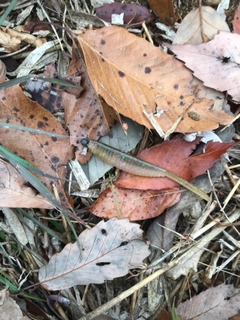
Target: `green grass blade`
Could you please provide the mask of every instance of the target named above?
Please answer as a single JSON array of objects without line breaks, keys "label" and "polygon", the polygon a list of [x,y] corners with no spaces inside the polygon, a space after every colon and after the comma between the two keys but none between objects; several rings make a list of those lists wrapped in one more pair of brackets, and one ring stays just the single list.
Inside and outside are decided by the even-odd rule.
[{"label": "green grass blade", "polygon": [[29,80],[32,78],[37,81],[38,79],[47,82],[54,84],[60,85],[68,87],[76,88],[76,85],[73,84],[68,81],[54,78],[49,78],[47,77],[30,74],[28,75],[17,78],[1,83],[0,84],[0,90],[16,85]]},{"label": "green grass blade", "polygon": [[0,26],[1,26],[11,11],[12,11],[18,0],[12,0],[8,7],[4,13],[0,18]]}]

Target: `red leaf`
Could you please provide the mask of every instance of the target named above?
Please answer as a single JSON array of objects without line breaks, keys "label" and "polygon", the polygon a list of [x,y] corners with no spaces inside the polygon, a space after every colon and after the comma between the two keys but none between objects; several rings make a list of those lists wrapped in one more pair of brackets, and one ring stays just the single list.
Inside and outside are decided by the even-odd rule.
[{"label": "red leaf", "polygon": [[[230,148],[236,144],[235,142],[228,143],[208,142],[206,146],[206,153],[198,154],[188,157],[196,146],[198,142],[198,139],[190,143],[180,138],[169,141],[145,150],[138,155],[138,158],[168,170],[189,181],[202,174],[207,170],[212,167],[215,162]],[[128,188],[142,190],[159,190],[172,188],[178,185],[177,183],[167,178],[152,178],[137,176],[122,172],[119,178],[115,183],[116,186],[123,188]]]},{"label": "red leaf", "polygon": [[131,221],[142,220],[153,218],[160,215],[163,211],[178,202],[181,194],[177,189],[170,193],[156,191],[152,191],[130,190],[122,189],[115,187],[112,191],[111,187],[109,187],[103,191],[98,198],[91,207],[88,208],[88,211],[97,216],[109,219],[113,217],[122,218],[127,218]]}]

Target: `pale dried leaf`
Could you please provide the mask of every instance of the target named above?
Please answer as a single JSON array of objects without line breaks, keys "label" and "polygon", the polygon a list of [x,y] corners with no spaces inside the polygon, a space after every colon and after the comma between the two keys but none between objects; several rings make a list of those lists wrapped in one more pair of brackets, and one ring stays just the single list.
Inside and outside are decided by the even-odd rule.
[{"label": "pale dried leaf", "polygon": [[169,45],[170,49],[176,54],[178,58],[185,62],[186,66],[193,71],[196,77],[203,81],[204,85],[220,91],[227,91],[235,101],[240,101],[240,71],[239,67],[240,61],[240,35],[222,31],[212,40],[207,43],[199,45]]},{"label": "pale dried leaf", "polygon": [[[164,132],[168,131],[175,124],[177,120],[181,119],[175,131],[184,133],[189,132],[210,130],[218,127],[219,123],[228,123],[233,118],[222,111],[213,110],[212,106],[214,101],[205,99],[198,100],[191,85],[192,75],[180,62],[175,60],[172,56],[165,53],[155,47],[145,40],[132,35],[122,28],[114,26],[109,26],[95,31],[89,30],[78,37],[80,43],[83,51],[90,78],[97,93],[103,97],[106,102],[118,112],[151,129],[152,127],[148,119],[144,116],[143,111],[147,111],[147,113],[161,112],[161,117],[155,117],[158,124]],[[200,115],[200,121],[196,121],[187,116],[189,111],[195,112]]]},{"label": "pale dried leaf", "polygon": [[2,61],[1,59],[0,61],[0,77],[1,79],[5,79],[6,75],[6,66]]},{"label": "pale dried leaf", "polygon": [[1,208],[1,210],[4,214],[5,217],[8,222],[8,223],[14,234],[20,243],[20,244],[25,245],[28,243],[28,240],[26,236],[25,231],[16,213],[12,210],[8,208]]},{"label": "pale dried leaf", "polygon": [[[230,31],[228,26],[224,19],[212,8],[207,6],[203,6],[198,8],[193,9],[183,20],[180,25],[176,34],[173,44],[201,44],[202,42],[206,42],[206,40],[210,40],[221,30],[226,31]],[[200,10],[202,10],[201,14],[203,15],[201,20]]]},{"label": "pale dried leaf", "polygon": [[9,291],[8,293],[5,289],[1,291],[0,292],[0,303],[1,319],[8,320],[29,320],[31,319],[26,316],[23,316],[22,312],[20,308],[14,300],[10,297],[9,296]]},{"label": "pale dried leaf", "polygon": [[35,191],[27,185],[27,183],[21,175],[13,166],[9,164],[4,162],[0,162],[0,182],[1,180],[0,189],[0,207],[17,208],[42,208],[49,209],[53,208],[52,204],[51,204],[44,198],[40,195],[36,195]]},{"label": "pale dried leaf", "polygon": [[92,283],[102,283],[106,280],[111,280],[114,278],[123,276],[127,273],[129,269],[142,266],[142,261],[150,254],[148,247],[143,240],[142,236],[142,232],[138,224],[130,223],[127,219],[119,220],[114,218],[106,222],[100,221],[93,229],[84,231],[79,235],[80,249],[77,243],[66,245],[62,252],[55,255],[51,258],[48,264],[39,270],[39,280],[46,290],[60,290],[68,288],[78,284],[85,285]]},{"label": "pale dried leaf", "polygon": [[200,320],[211,320],[215,319],[220,320],[225,320],[232,316],[236,315],[239,311],[240,295],[240,289],[233,288],[233,285],[227,285],[223,284],[214,288],[210,288],[189,300],[179,305],[176,310],[177,315],[187,320],[189,319]]}]

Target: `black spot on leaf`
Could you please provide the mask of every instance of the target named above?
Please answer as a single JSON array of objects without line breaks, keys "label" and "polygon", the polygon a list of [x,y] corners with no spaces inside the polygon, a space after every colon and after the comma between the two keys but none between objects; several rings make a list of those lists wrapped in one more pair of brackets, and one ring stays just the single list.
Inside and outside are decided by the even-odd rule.
[{"label": "black spot on leaf", "polygon": [[103,235],[107,235],[107,231],[105,229],[101,229],[101,232]]},{"label": "black spot on leaf", "polygon": [[151,73],[151,68],[149,67],[145,67],[145,71],[143,71],[147,74]]},{"label": "black spot on leaf", "polygon": [[100,45],[105,45],[106,43],[106,41],[102,39],[100,43],[102,44]]},{"label": "black spot on leaf", "polygon": [[39,128],[43,128],[44,127],[44,123],[42,121],[38,121],[37,126]]},{"label": "black spot on leaf", "polygon": [[176,83],[173,87],[174,89],[178,89],[179,87],[178,83],[177,85]]},{"label": "black spot on leaf", "polygon": [[59,162],[59,158],[55,156],[53,156],[52,158],[51,156],[51,161],[54,163],[58,163]]},{"label": "black spot on leaf", "polygon": [[118,73],[121,78],[125,77],[125,73],[121,71],[118,71]]},{"label": "black spot on leaf", "polygon": [[54,142],[58,141],[57,140],[57,138],[55,137],[51,137],[51,140]]},{"label": "black spot on leaf", "polygon": [[96,263],[97,266],[101,266],[110,265],[110,262],[99,262],[101,263]]}]

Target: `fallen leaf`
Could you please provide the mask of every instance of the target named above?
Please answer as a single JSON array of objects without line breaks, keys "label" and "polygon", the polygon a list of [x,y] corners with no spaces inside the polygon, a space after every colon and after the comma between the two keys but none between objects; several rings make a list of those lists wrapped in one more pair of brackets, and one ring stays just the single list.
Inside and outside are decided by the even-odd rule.
[{"label": "fallen leaf", "polygon": [[[24,94],[19,86],[14,86],[0,91],[0,122],[12,124],[45,131],[66,136],[66,139],[62,139],[18,130],[6,128],[0,128],[1,137],[0,142],[6,149],[24,159],[45,173],[56,177],[65,178],[66,170],[65,165],[73,156],[73,149],[70,145],[68,135],[59,122],[46,110],[37,103],[32,101]],[[52,182],[56,186],[62,205],[71,208],[61,182],[57,180],[53,180],[42,176],[37,176],[39,180],[43,183],[52,191]]]},{"label": "fallen leaf", "polygon": [[[73,75],[71,76],[60,79],[73,84],[77,87],[73,88],[66,86],[55,84],[45,80],[46,79],[30,79],[25,83],[22,84],[24,91],[30,93],[32,100],[36,101],[44,108],[52,113],[56,113],[61,108],[62,108],[65,102],[63,98],[63,92],[66,92],[78,98],[83,90],[80,84],[81,77]],[[57,76],[57,70],[53,64],[49,64],[46,69],[41,76],[47,78],[53,78]]]},{"label": "fallen leaf", "polygon": [[0,77],[1,79],[5,79],[6,75],[6,66],[2,60],[0,60]]},{"label": "fallen leaf", "polygon": [[81,84],[83,91],[79,97],[76,97],[66,92],[62,93],[62,106],[64,109],[65,121],[70,133],[70,143],[75,146],[75,157],[79,162],[84,163],[89,159],[90,155],[86,157],[87,156],[82,155],[83,147],[80,140],[87,137],[96,140],[105,135],[109,132],[109,127],[100,102],[91,82],[84,63],[74,42],[73,45],[72,50],[73,54],[71,63],[67,71],[67,77],[73,77],[73,75],[81,76]]},{"label": "fallen leaf", "polygon": [[153,218],[158,216],[163,213],[165,209],[173,205],[179,201],[181,194],[178,189],[172,189],[170,193],[165,192],[153,191],[129,190],[119,188],[114,186],[113,188],[109,187],[102,192],[92,206],[91,205],[88,209],[89,212],[99,217],[106,218],[118,217],[119,218],[127,218],[131,221],[143,220]]},{"label": "fallen leaf", "polygon": [[240,289],[232,287],[234,285],[227,285],[223,284],[216,287],[210,288],[187,301],[179,305],[176,310],[177,317],[182,317],[187,320],[189,319],[200,320],[210,320],[214,319],[223,320],[230,319],[228,318],[237,314],[239,310],[240,296]]},{"label": "fallen leaf", "polygon": [[119,220],[114,218],[106,222],[101,221],[91,230],[87,229],[80,234],[79,239],[81,247],[80,249],[77,243],[66,245],[63,250],[52,257],[47,265],[39,269],[39,280],[42,286],[48,290],[59,290],[66,289],[79,284],[84,285],[92,283],[102,283],[106,280],[111,280],[114,278],[126,275],[129,269],[140,267],[143,261],[150,253],[147,246],[143,240],[142,233],[143,233],[138,224],[130,223],[127,219]]},{"label": "fallen leaf", "polygon": [[[190,83],[192,79],[191,73],[187,71],[183,64],[170,55],[163,52],[146,41],[131,34],[122,28],[112,26],[93,31],[88,30],[77,38],[81,45],[90,77],[96,92],[104,98],[107,103],[111,106],[119,113],[151,129],[153,127],[143,113],[146,106],[153,114],[156,110],[162,113],[160,117],[154,117],[164,132],[170,129],[176,121],[182,118],[175,131],[180,132],[192,132],[210,130],[218,127],[219,124],[227,124],[234,118],[222,111],[217,111],[212,109],[213,101],[204,99],[198,100],[194,94]],[[191,111],[198,113],[201,119],[200,121],[195,121],[186,115]]]},{"label": "fallen leaf", "polygon": [[160,0],[162,1],[156,0],[147,0],[147,1],[152,9],[164,24],[168,25],[173,26],[177,19],[177,14],[176,16],[173,4],[173,0]]},{"label": "fallen leaf", "polygon": [[221,91],[227,91],[235,101],[240,101],[240,72],[239,68],[240,58],[239,54],[240,48],[240,35],[227,32],[221,31],[215,38],[207,43],[196,45],[169,45],[169,47],[180,60],[184,61],[187,67],[193,71],[194,75],[203,82],[205,86]]},{"label": "fallen leaf", "polygon": [[39,208],[52,209],[53,207],[47,200],[40,195],[36,193],[33,189],[28,186],[28,184],[16,169],[11,165],[7,163],[0,161],[0,179],[1,183],[0,192],[0,207],[15,208]]},{"label": "fallen leaf", "polygon": [[233,28],[233,32],[239,34],[240,34],[240,4],[239,4],[235,12],[233,21],[232,22]]},{"label": "fallen leaf", "polygon": [[173,44],[190,44],[194,45],[203,43],[213,39],[216,34],[221,30],[226,31],[230,31],[228,26],[224,19],[212,8],[207,6],[201,6],[201,7],[193,9],[189,14],[185,16],[185,17],[179,26],[176,35],[174,39]]},{"label": "fallen leaf", "polygon": [[2,319],[9,320],[15,319],[18,320],[30,320],[30,318],[26,316],[24,316],[19,306],[16,302],[16,301],[11,298],[8,291],[5,289],[4,289],[0,291],[0,297],[1,315]]},{"label": "fallen leaf", "polygon": [[[195,140],[192,142],[187,142],[180,138],[178,138],[152,147],[141,152],[137,157],[142,160],[148,162],[172,172],[188,181],[192,180],[196,177],[204,173],[231,147],[236,144],[235,142],[227,143],[207,142],[205,153],[189,156],[195,148],[199,140]],[[155,190],[170,189],[178,185],[177,183],[167,178],[151,178],[138,176],[123,172],[115,183],[117,187],[142,190]]]},{"label": "fallen leaf", "polygon": [[141,25],[143,22],[148,23],[152,21],[154,17],[154,16],[150,11],[150,10],[143,6],[137,4],[131,3],[121,3],[116,2],[109,4],[105,4],[102,6],[97,8],[96,11],[96,15],[101,19],[109,23],[113,22],[112,21],[112,14],[116,14],[119,15],[123,13],[124,24],[126,25],[129,24],[130,26],[134,24],[136,26]]}]

